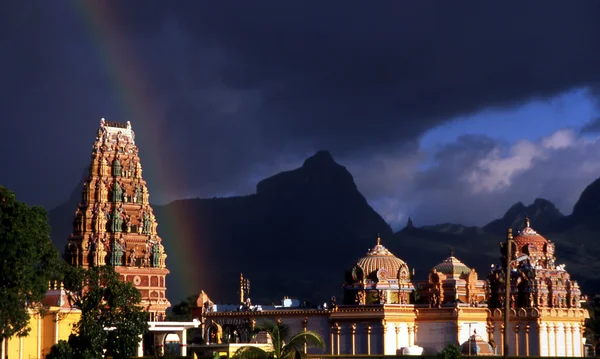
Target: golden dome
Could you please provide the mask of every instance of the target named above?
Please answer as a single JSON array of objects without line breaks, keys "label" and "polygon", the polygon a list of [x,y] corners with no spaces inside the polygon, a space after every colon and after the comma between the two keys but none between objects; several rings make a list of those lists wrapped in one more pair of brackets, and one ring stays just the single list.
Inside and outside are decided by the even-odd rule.
[{"label": "golden dome", "polygon": [[359,259],[356,265],[362,269],[365,278],[379,279],[388,278],[408,278],[409,274],[408,266],[405,262],[394,255],[380,243],[380,237],[377,238],[377,243],[373,248],[368,250],[365,256]]},{"label": "golden dome", "polygon": [[450,250],[450,256],[437,265],[433,268],[439,273],[442,273],[449,276],[458,276],[467,275],[470,273],[471,269],[455,257],[452,250]]}]

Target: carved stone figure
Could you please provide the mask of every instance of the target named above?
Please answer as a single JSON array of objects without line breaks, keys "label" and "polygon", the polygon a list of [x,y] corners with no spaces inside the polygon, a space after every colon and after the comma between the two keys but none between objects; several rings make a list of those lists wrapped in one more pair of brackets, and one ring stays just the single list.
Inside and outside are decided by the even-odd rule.
[{"label": "carved stone figure", "polygon": [[108,163],[105,156],[102,156],[100,163],[100,177],[104,177],[107,176],[108,172]]},{"label": "carved stone figure", "polygon": [[135,178],[141,178],[142,176],[142,169],[140,161],[136,161]]},{"label": "carved stone figure", "polygon": [[150,251],[148,247],[143,250],[143,256],[142,263],[143,267],[149,267],[150,265]]},{"label": "carved stone figure", "polygon": [[134,191],[132,198],[133,203],[141,202],[141,196],[140,198],[141,193],[139,187],[139,185],[136,185]]},{"label": "carved stone figure", "polygon": [[144,204],[148,204],[149,200],[149,194],[146,188],[144,187],[142,187],[142,199],[141,203]]},{"label": "carved stone figure", "polygon": [[120,185],[116,180],[113,185],[113,202],[121,202],[122,198],[122,189]]},{"label": "carved stone figure", "polygon": [[101,180],[99,180],[97,184],[97,195],[96,199],[97,201],[102,203],[107,201],[108,197],[108,195],[105,183]]},{"label": "carved stone figure", "polygon": [[157,229],[158,223],[156,220],[155,216],[152,211],[150,214],[150,224],[151,222],[150,234],[154,235],[157,233]]},{"label": "carved stone figure", "polygon": [[98,266],[106,265],[105,264],[106,253],[105,248],[103,241],[99,240],[97,243],[96,252],[96,262]]},{"label": "carved stone figure", "polygon": [[112,217],[112,232],[115,233],[122,232],[122,219],[121,217],[120,212],[115,206]]},{"label": "carved stone figure", "polygon": [[116,177],[119,176],[121,176],[121,165],[117,155],[116,157],[115,155],[112,166],[112,175]]},{"label": "carved stone figure", "polygon": [[90,202],[89,193],[89,186],[87,181],[85,182],[84,182],[82,194],[82,202],[84,203],[88,203]]},{"label": "carved stone figure", "polygon": [[122,264],[122,260],[123,252],[121,244],[120,244],[116,238],[115,238],[112,243],[111,254],[111,262],[110,264],[114,266],[121,266]]},{"label": "carved stone figure", "polygon": [[386,304],[387,302],[387,291],[383,290],[379,290],[378,295],[379,293],[379,303],[382,304]]},{"label": "carved stone figure", "polygon": [[146,234],[151,234],[151,227],[150,216],[146,210],[143,214],[143,233]]},{"label": "carved stone figure", "polygon": [[360,305],[363,305],[364,303],[364,295],[362,291],[359,291],[356,296],[355,302]]},{"label": "carved stone figure", "polygon": [[130,233],[131,231],[132,226],[131,217],[129,216],[127,216],[126,223],[126,233]]},{"label": "carved stone figure", "polygon": [[130,252],[129,262],[129,266],[135,266],[137,258],[135,249],[132,248]]}]

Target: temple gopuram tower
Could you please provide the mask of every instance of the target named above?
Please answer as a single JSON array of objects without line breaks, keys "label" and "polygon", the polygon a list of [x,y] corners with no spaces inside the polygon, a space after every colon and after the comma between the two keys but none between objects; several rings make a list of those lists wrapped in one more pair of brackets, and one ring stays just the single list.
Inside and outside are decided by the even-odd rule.
[{"label": "temple gopuram tower", "polygon": [[93,145],[88,176],[83,184],[82,198],[76,210],[72,233],[69,238],[65,256],[70,264],[87,268],[93,266],[111,265],[120,274],[123,280],[131,283],[141,292],[143,305],[151,315],[151,320],[161,319],[170,305],[165,295],[166,291],[165,278],[169,271],[166,267],[165,261],[167,256],[157,232],[157,222],[149,202],[149,193],[142,175],[142,167],[130,122],[124,123],[109,122],[102,119]]},{"label": "temple gopuram tower", "polygon": [[[556,265],[555,244],[539,234],[531,226],[526,217],[523,229],[512,238],[512,230],[507,233],[508,240],[512,243],[510,263],[510,293],[505,292],[505,269],[500,266],[493,268],[488,277],[487,284],[488,305],[491,315],[488,321],[489,336],[495,339],[500,349],[504,346],[502,332],[509,329],[509,355],[542,356],[583,356],[584,320],[589,317],[586,309],[580,308],[581,292],[578,284],[565,269],[565,265]],[[503,328],[503,312],[506,299],[510,301],[509,328]],[[501,249],[501,263],[506,263],[506,249],[504,244]]]}]

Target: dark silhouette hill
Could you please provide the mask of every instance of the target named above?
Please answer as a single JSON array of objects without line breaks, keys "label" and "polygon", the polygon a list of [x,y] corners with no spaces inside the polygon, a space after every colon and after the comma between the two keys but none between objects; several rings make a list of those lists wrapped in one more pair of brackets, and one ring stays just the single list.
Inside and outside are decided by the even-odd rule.
[{"label": "dark silhouette hill", "polygon": [[[530,217],[533,228],[557,245],[557,263],[567,263],[567,269],[589,294],[597,292],[600,285],[600,248],[597,244],[600,228],[595,218],[600,218],[600,180],[595,181],[583,192],[571,215],[565,217],[550,201],[540,198],[528,206],[520,202],[512,206],[503,217],[492,221],[483,227],[472,227],[449,223],[430,226],[418,226],[419,218],[409,219],[406,227],[397,233],[377,214],[358,190],[351,174],[326,151],[321,151],[306,160],[300,168],[280,173],[260,181],[254,195],[224,198],[178,200],[163,206],[153,205],[159,224],[158,230],[168,254],[167,264],[172,273],[167,277],[168,296],[174,305],[202,288],[216,302],[237,303],[240,272],[251,281],[251,297],[254,303],[278,302],[283,296],[295,297],[316,304],[321,303],[331,296],[340,294],[345,272],[374,245],[378,232],[384,245],[416,271],[416,281],[425,280],[430,269],[447,257],[450,247],[458,258],[478,271],[480,278],[484,278],[491,264],[499,261],[499,242],[503,241],[508,227],[520,231],[525,217]],[[49,212],[54,242],[61,251],[72,226],[73,215],[81,190],[79,184],[70,199],[62,205]],[[194,259],[185,262],[182,251]]]}]

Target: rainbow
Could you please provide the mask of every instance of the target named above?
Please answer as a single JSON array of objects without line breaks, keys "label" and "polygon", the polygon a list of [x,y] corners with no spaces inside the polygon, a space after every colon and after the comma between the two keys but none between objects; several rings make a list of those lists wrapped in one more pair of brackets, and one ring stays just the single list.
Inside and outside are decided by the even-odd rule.
[{"label": "rainbow", "polygon": [[[143,59],[136,55],[133,46],[129,46],[119,33],[120,15],[116,9],[112,9],[112,3],[103,1],[81,1],[73,0],[72,4],[81,16],[103,59],[107,72],[110,76],[112,87],[117,94],[119,111],[123,118],[106,119],[120,122],[131,121],[134,131],[148,139],[148,143],[164,143],[159,126],[161,122],[161,112],[153,102],[144,97],[147,81],[140,73],[139,69],[144,67]],[[195,236],[192,224],[198,219],[190,218],[189,213],[179,213],[174,209],[162,218],[157,218],[159,224],[158,231],[160,236],[160,223],[165,221],[172,230],[173,237],[162,239],[168,254],[167,267],[178,275],[177,282],[183,284],[186,295],[196,294],[200,292],[201,286],[199,273],[202,263],[206,263],[201,246],[193,240]],[[150,160],[149,166],[156,175],[146,179],[149,183],[153,183],[166,190],[170,188],[182,188],[183,180],[178,174],[177,161],[168,161],[168,163],[153,162],[151,160],[163,157],[174,158],[168,146],[152,146],[140,150],[140,158]],[[175,298],[174,305],[184,298]],[[97,122],[103,115],[98,114]]]}]

